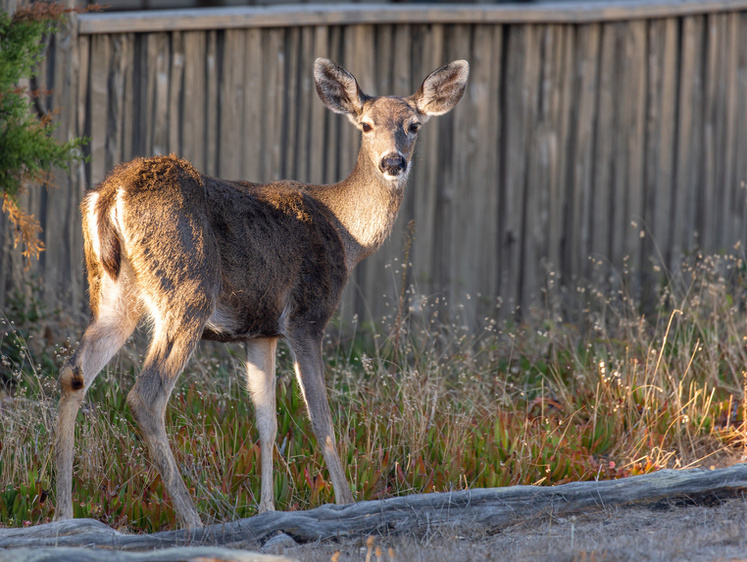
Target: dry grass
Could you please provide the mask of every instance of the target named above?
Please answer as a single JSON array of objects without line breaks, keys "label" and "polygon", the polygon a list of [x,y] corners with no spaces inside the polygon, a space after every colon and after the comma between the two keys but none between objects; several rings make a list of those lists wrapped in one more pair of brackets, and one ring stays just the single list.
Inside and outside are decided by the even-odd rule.
[{"label": "dry grass", "polygon": [[[328,381],[341,451],[356,499],[373,499],[410,493],[523,484],[546,485],[578,480],[617,478],[663,468],[724,464],[740,458],[744,442],[747,317],[744,313],[745,267],[740,257],[707,256],[685,264],[663,287],[650,315],[642,315],[640,303],[626,291],[575,287],[573,308],[562,308],[549,287],[547,308],[521,324],[486,317],[478,330],[442,319],[438,300],[414,302],[413,291],[405,291],[393,317],[375,331],[359,329],[355,335],[330,337],[327,343]],[[259,489],[259,450],[248,396],[239,380],[241,347],[230,347],[227,353],[207,344],[191,361],[173,395],[167,421],[180,467],[206,521],[230,520],[255,514]],[[94,384],[78,418],[74,478],[75,516],[95,517],[117,528],[149,532],[177,525],[159,477],[145,455],[125,402],[142,346],[135,344],[119,355]],[[54,512],[47,495],[54,482],[51,447],[56,393],[54,389],[55,366],[71,351],[73,341],[57,348],[32,343],[44,317],[26,303],[15,310],[15,325],[5,318],[0,343],[5,376],[13,382],[0,401],[0,525],[18,526],[48,521]],[[305,509],[333,500],[331,487],[293,379],[287,352],[280,352],[278,389],[279,429],[276,453],[275,498],[279,509]],[[573,317],[563,318],[562,310],[575,310]]]}]

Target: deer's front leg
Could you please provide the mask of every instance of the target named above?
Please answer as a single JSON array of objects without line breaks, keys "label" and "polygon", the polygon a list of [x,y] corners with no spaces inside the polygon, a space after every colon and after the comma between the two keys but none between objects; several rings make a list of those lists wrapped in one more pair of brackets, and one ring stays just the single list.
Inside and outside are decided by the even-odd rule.
[{"label": "deer's front leg", "polygon": [[247,345],[247,355],[246,374],[247,386],[251,394],[255,409],[256,422],[260,439],[261,461],[261,498],[259,506],[259,512],[274,511],[273,460],[273,455],[277,432],[275,372],[275,365],[277,338],[266,338],[249,341]]},{"label": "deer's front leg", "polygon": [[319,445],[322,450],[335,493],[336,504],[344,504],[353,503],[354,499],[347,481],[336,446],[330,408],[327,395],[321,346],[321,338],[301,337],[289,338],[295,357],[294,366],[304,400],[307,406],[313,429]]}]

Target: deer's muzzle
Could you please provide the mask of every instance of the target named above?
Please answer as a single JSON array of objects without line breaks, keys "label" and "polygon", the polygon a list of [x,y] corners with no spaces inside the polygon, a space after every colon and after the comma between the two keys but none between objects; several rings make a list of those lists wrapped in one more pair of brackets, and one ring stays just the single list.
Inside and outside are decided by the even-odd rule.
[{"label": "deer's muzzle", "polygon": [[382,158],[379,165],[381,172],[386,175],[396,177],[403,173],[407,167],[407,162],[402,154],[396,153],[390,153]]}]

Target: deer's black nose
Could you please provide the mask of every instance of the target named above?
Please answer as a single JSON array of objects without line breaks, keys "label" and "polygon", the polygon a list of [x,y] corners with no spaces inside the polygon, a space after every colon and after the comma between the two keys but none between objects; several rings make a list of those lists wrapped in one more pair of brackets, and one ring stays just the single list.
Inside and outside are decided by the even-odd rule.
[{"label": "deer's black nose", "polygon": [[382,173],[392,176],[397,176],[406,170],[407,163],[402,155],[397,153],[390,153],[382,158],[379,166]]}]

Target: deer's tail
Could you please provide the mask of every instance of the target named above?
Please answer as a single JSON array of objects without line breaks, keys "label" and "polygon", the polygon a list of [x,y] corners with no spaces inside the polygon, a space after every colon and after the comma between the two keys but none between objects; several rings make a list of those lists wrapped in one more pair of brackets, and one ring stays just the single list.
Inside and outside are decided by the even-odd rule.
[{"label": "deer's tail", "polygon": [[91,309],[94,319],[98,316],[98,306],[101,299],[102,281],[105,274],[115,281],[119,278],[122,262],[122,253],[121,240],[116,219],[116,190],[104,183],[89,191],[84,198],[81,207],[85,257],[88,276],[89,294]]},{"label": "deer's tail", "polygon": [[116,190],[108,189],[104,183],[96,189],[88,192],[83,202],[82,209],[86,259],[89,271],[102,269],[115,280],[119,277],[121,265],[121,247],[120,236],[116,222]]}]

